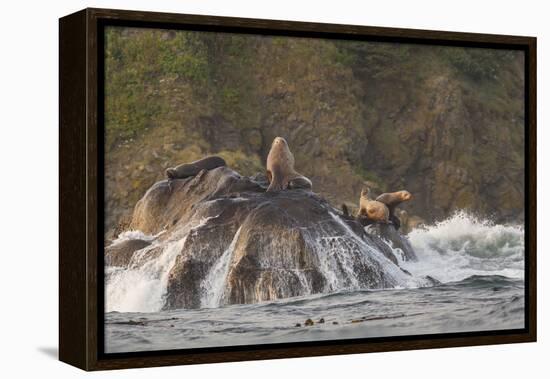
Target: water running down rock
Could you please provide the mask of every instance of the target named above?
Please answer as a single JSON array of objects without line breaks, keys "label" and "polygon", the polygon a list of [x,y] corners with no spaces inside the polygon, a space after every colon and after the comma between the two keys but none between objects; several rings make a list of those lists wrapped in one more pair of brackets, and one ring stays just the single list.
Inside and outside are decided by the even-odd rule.
[{"label": "water running down rock", "polygon": [[[315,294],[330,293],[345,290],[378,289],[427,286],[434,283],[422,276],[413,276],[398,265],[400,260],[415,260],[416,256],[406,238],[395,231],[391,224],[369,226],[367,231],[353,218],[344,215],[318,195],[308,190],[296,190],[266,193],[266,184],[261,175],[252,178],[244,177],[227,167],[221,167],[208,171],[202,171],[194,177],[157,182],[147,192],[135,207],[130,229],[156,236],[145,243],[132,242],[126,237],[124,244],[117,240],[106,248],[107,264],[107,311],[157,311],[164,309],[217,307],[232,304],[246,304]],[[131,293],[135,285],[139,285],[142,292],[141,299],[133,299]],[[395,256],[395,251],[401,252],[402,256]],[[136,246],[136,252],[127,251]]]}]

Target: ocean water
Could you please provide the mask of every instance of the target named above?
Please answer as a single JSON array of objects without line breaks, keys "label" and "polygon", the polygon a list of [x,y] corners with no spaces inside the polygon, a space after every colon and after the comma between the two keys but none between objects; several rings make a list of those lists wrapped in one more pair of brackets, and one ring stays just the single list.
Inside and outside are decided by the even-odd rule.
[{"label": "ocean water", "polygon": [[[141,250],[135,259],[147,261],[132,270],[109,268],[106,275],[105,349],[107,353],[177,349],[340,339],[514,329],[524,328],[524,231],[522,226],[499,225],[459,212],[448,219],[434,225],[413,230],[408,237],[418,256],[418,261],[401,261],[400,265],[412,274],[415,279],[429,275],[442,283],[430,286],[418,286],[422,281],[409,280],[391,289],[379,290],[347,289],[320,295],[312,295],[256,304],[219,306],[216,289],[220,284],[217,276],[211,276],[208,295],[203,309],[161,311],[168,273],[181,246],[181,240],[172,242],[160,258],[147,260],[148,248]],[[222,259],[214,271],[222,273],[226,268]],[[313,325],[304,325],[307,319],[313,320]],[[401,255],[397,248],[394,253],[400,259]],[[128,234],[119,238],[136,238]]]}]

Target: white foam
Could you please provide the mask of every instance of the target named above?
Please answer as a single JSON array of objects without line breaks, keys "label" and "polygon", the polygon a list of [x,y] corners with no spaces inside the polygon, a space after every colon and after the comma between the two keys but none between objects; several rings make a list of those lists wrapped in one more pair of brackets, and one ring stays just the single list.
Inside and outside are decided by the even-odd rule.
[{"label": "white foam", "polygon": [[[496,225],[486,220],[480,220],[463,212],[459,212],[443,222],[413,230],[408,237],[418,257],[418,261],[405,261],[402,252],[398,249],[393,250],[400,263],[412,276],[404,272],[381,252],[358,235],[339,216],[331,213],[332,219],[341,226],[341,233],[334,233],[334,228],[324,228],[322,224],[315,230],[303,230],[306,243],[316,252],[320,270],[327,282],[324,292],[372,288],[376,288],[377,283],[366,283],[357,265],[384,272],[387,283],[395,288],[413,288],[428,285],[425,276],[429,275],[443,282],[458,281],[472,275],[501,275],[513,278],[524,278],[524,231],[522,226]],[[134,253],[128,268],[106,267],[105,311],[136,312],[158,312],[164,306],[169,274],[184,247],[187,238],[215,217],[198,219],[173,233],[168,241],[158,241],[158,235],[148,235],[138,231],[123,232],[112,244],[132,239],[152,241],[150,245]],[[229,271],[240,232],[240,227],[230,244],[212,266],[201,284],[201,306],[211,308],[223,305]],[[308,278],[302,270],[294,270],[302,286],[301,295],[311,294],[312,289]],[[285,243],[277,239],[269,248],[285,250]],[[273,262],[264,262],[267,266]]]},{"label": "white foam", "polygon": [[237,243],[241,228],[239,228],[235,234],[230,245],[218,259],[212,267],[206,277],[201,284],[203,295],[201,299],[201,306],[207,308],[219,307],[222,302],[225,290],[227,278],[229,271],[232,258],[236,243]]},{"label": "white foam", "polygon": [[[130,265],[130,268],[123,268],[115,270],[106,271],[106,279],[105,308],[107,312],[113,311],[126,312],[157,312],[161,310],[164,303],[164,299],[167,289],[167,285],[169,273],[175,262],[177,257],[182,251],[186,238],[187,237],[167,243],[158,257],[151,259],[140,265]],[[133,255],[141,255],[139,251]]]},{"label": "white foam", "polygon": [[[420,277],[416,278],[408,275],[376,248],[369,244],[359,236],[338,216],[330,212],[331,217],[341,226],[346,233],[345,236],[340,236],[332,237],[337,246],[337,250],[317,248],[317,250],[321,263],[322,272],[330,285],[329,291],[335,291],[347,289],[362,289],[360,285],[357,271],[354,267],[354,262],[358,259],[371,268],[380,270],[391,278],[396,288],[413,288],[427,285],[426,279]],[[352,282],[350,286],[343,286],[345,281]],[[346,246],[350,243],[355,246]]]},{"label": "white foam", "polygon": [[154,240],[165,232],[164,230],[154,235],[146,234],[141,231],[137,230],[132,230],[128,231],[125,231],[119,234],[119,236],[112,242],[110,246],[113,246],[126,241],[131,240],[137,240],[152,241]]}]

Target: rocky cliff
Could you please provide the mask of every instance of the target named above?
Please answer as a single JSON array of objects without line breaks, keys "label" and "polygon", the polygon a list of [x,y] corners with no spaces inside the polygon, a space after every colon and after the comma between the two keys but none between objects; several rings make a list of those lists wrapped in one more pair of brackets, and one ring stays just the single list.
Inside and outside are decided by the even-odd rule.
[{"label": "rocky cliff", "polygon": [[230,165],[246,176],[262,170],[274,136],[285,136],[295,156],[297,170],[312,179],[315,190],[333,205],[357,205],[361,186],[367,181],[374,192],[408,189],[416,199],[404,207],[414,218],[429,221],[446,217],[456,209],[467,209],[500,222],[523,219],[524,165],[523,53],[501,50],[227,34],[121,28],[112,27],[106,33],[106,75],[105,112],[106,232],[111,235],[117,223],[128,221],[134,205],[153,182],[161,180],[164,168],[212,154],[221,155]]}]

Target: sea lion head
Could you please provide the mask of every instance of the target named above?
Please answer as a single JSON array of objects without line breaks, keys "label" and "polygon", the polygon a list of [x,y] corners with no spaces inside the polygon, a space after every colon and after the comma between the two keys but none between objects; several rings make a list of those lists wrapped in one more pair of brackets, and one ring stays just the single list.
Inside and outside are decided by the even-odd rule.
[{"label": "sea lion head", "polygon": [[287,142],[285,138],[281,137],[276,137],[273,141],[271,146],[270,153],[284,157],[290,157],[293,161],[293,156],[291,152]]},{"label": "sea lion head", "polygon": [[280,147],[289,149],[288,148],[288,144],[286,140],[282,137],[277,137],[273,140],[272,144],[272,148],[275,147]]},{"label": "sea lion head", "polygon": [[401,190],[403,191],[399,191],[399,195],[402,201],[408,201],[412,199],[412,194],[409,192],[405,190]]},{"label": "sea lion head", "polygon": [[175,179],[177,174],[175,169],[173,168],[169,168],[165,170],[165,175],[166,173],[167,178],[171,179]]},{"label": "sea lion head", "polygon": [[368,198],[369,192],[370,192],[370,188],[365,186],[365,187],[362,188],[361,193],[361,197],[364,198]]}]

